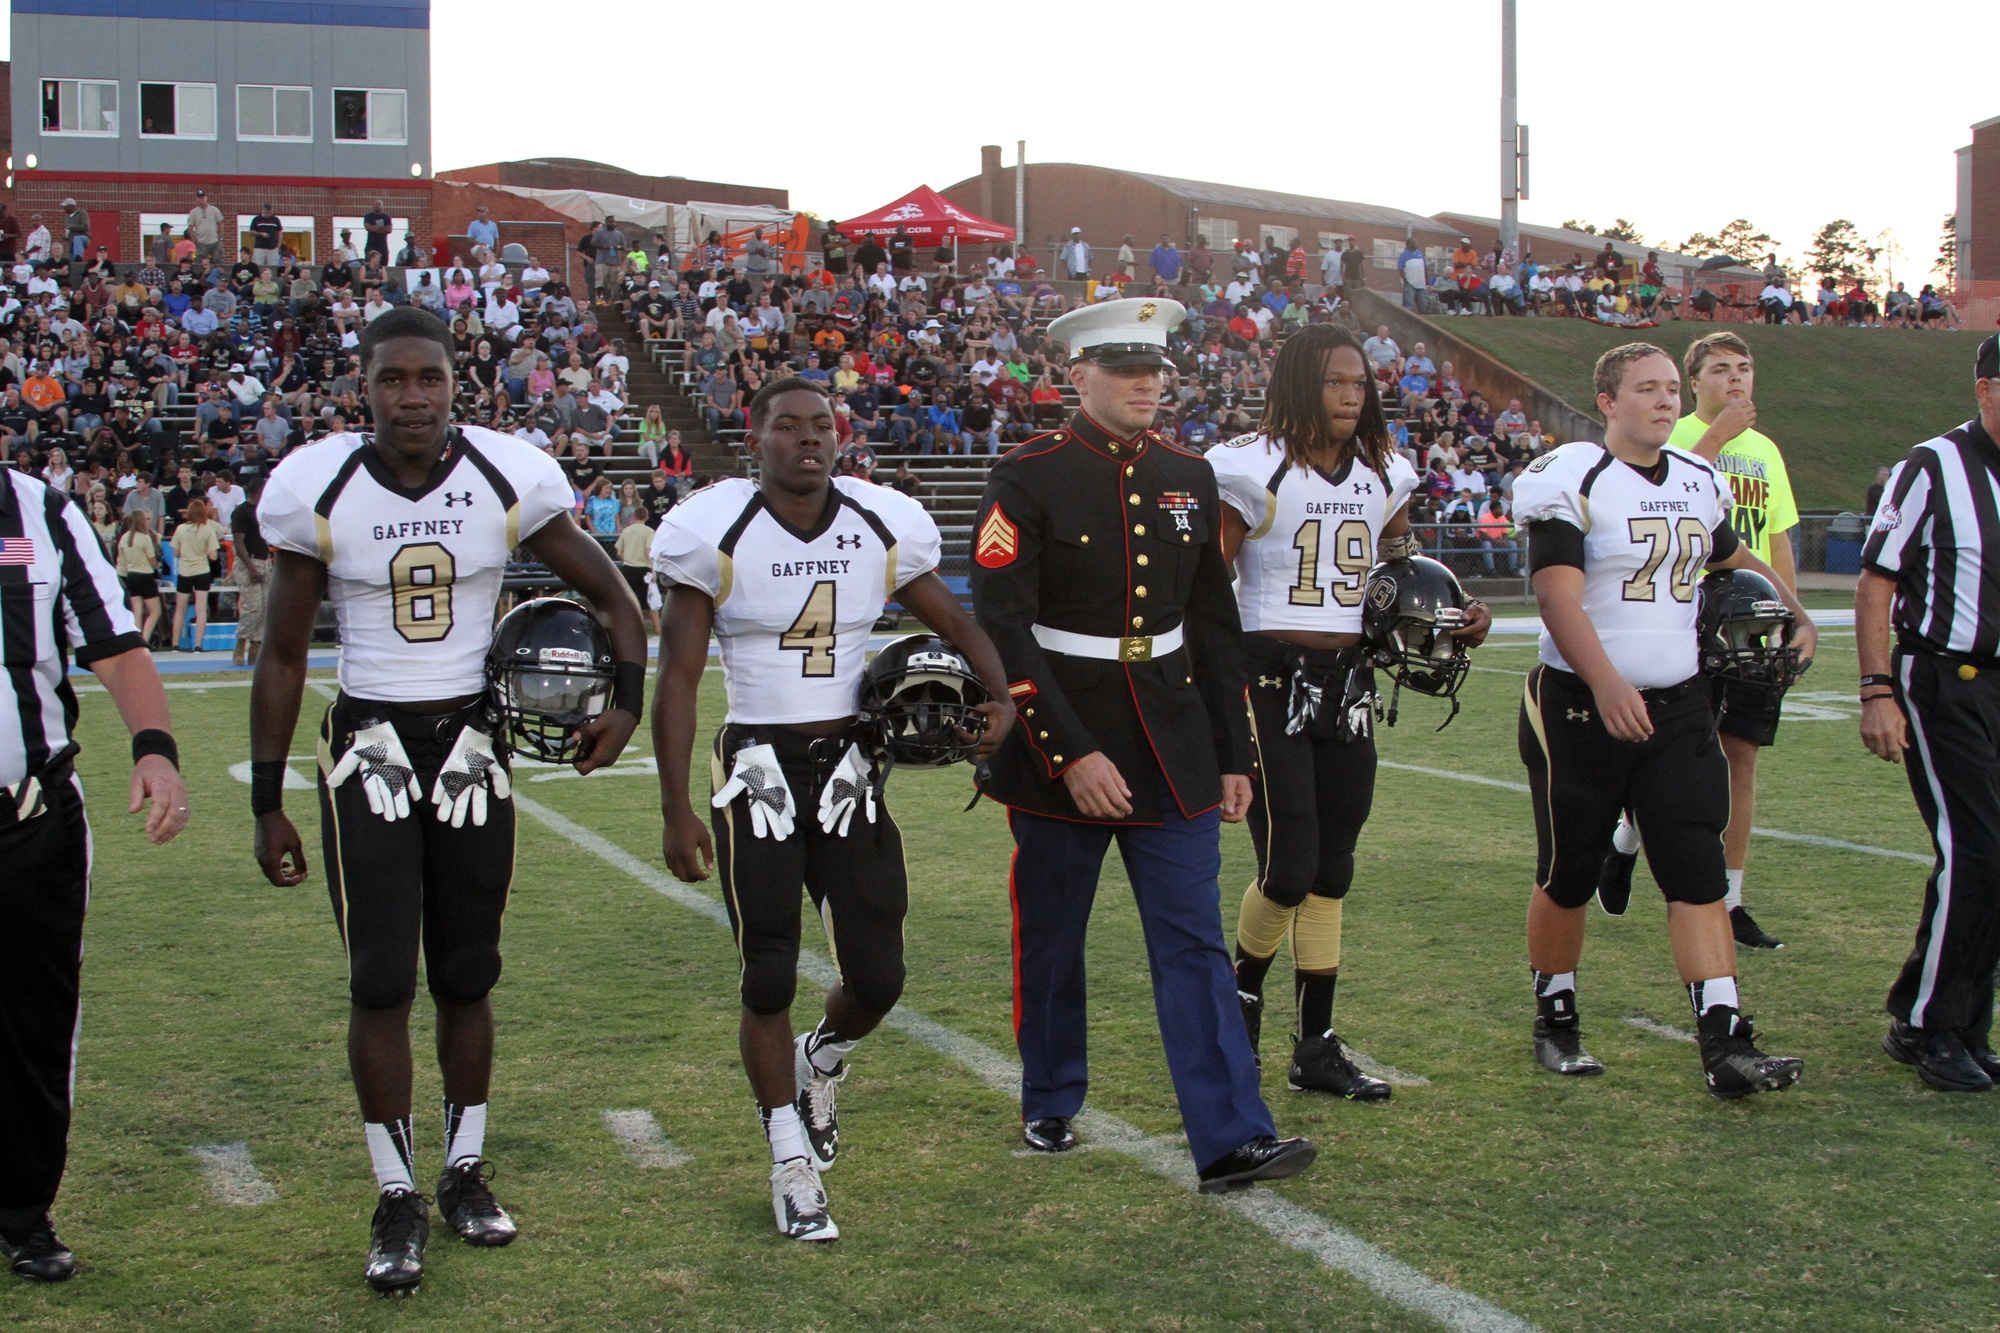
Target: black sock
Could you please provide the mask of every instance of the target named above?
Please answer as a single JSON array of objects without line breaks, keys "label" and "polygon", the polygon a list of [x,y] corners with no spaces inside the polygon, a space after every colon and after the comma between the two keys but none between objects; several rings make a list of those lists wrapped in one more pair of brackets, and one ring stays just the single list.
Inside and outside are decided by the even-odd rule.
[{"label": "black sock", "polygon": [[1317,1037],[1332,1029],[1331,1018],[1337,973],[1323,975],[1299,972],[1295,972],[1295,1003],[1301,1037]]},{"label": "black sock", "polygon": [[1235,956],[1235,968],[1238,990],[1261,997],[1266,977],[1275,959],[1275,954],[1270,957],[1260,959],[1249,954],[1238,945]]},{"label": "black sock", "polygon": [[1535,969],[1532,973],[1539,1016],[1558,1026],[1574,1025],[1577,1021],[1575,973],[1549,974]]}]

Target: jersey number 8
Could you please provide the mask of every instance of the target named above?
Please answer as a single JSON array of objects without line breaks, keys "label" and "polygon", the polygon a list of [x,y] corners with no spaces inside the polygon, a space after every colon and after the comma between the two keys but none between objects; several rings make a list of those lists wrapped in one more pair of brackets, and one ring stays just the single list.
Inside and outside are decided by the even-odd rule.
[{"label": "jersey number 8", "polygon": [[1712,547],[1712,536],[1700,519],[1684,516],[1671,526],[1665,517],[1628,518],[1628,530],[1631,540],[1648,548],[1646,558],[1637,572],[1622,585],[1622,600],[1653,603],[1656,599],[1655,576],[1662,564],[1671,560],[1670,592],[1675,600],[1684,603],[1692,600]]},{"label": "jersey number 8", "polygon": [[455,559],[449,550],[437,543],[405,545],[393,555],[389,567],[393,601],[393,623],[400,636],[412,643],[433,642],[447,637],[453,626],[452,588],[455,581]]},{"label": "jersey number 8", "polygon": [[795,621],[780,637],[779,646],[783,650],[804,652],[800,673],[806,678],[834,676],[837,617],[837,583],[830,579],[815,583]]},{"label": "jersey number 8", "polygon": [[[1373,563],[1368,526],[1364,521],[1350,519],[1339,524],[1334,536],[1334,565],[1345,577],[1331,584],[1336,603],[1346,607],[1358,606],[1362,599],[1365,576]],[[1293,546],[1299,553],[1297,582],[1288,591],[1288,599],[1291,605],[1319,607],[1325,605],[1325,590],[1318,583],[1322,523],[1318,518],[1304,521],[1295,535]]]}]

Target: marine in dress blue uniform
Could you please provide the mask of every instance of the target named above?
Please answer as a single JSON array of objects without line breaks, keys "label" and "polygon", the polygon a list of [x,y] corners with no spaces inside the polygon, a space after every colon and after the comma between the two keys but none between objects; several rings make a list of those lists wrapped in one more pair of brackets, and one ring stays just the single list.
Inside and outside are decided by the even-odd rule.
[{"label": "marine in dress blue uniform", "polygon": [[1240,622],[1219,544],[1218,487],[1208,462],[1151,431],[1169,332],[1184,319],[1184,307],[1171,300],[1123,300],[1078,310],[1054,322],[1050,335],[1067,346],[1084,407],[1063,428],[1015,448],[992,468],[975,527],[972,585],[977,618],[999,649],[1020,719],[980,781],[983,792],[1007,806],[1016,848],[1012,872],[1016,1037],[1023,1065],[1022,1110],[1027,1143],[1047,1152],[1074,1146],[1069,1122],[1083,1105],[1088,1084],[1084,939],[1105,851],[1116,840],[1139,906],[1165,1051],[1202,1189],[1212,1191],[1295,1174],[1313,1159],[1310,1142],[1277,1139],[1238,1006],[1220,913],[1220,821],[1243,816],[1252,764]]}]

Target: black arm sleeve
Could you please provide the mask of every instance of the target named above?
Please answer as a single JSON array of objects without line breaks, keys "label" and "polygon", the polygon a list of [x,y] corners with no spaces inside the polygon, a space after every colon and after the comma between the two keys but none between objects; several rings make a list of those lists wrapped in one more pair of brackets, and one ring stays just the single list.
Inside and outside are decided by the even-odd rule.
[{"label": "black arm sleeve", "polygon": [[1529,564],[1531,573],[1553,566],[1565,566],[1585,569],[1585,540],[1583,531],[1567,521],[1556,519],[1531,521],[1528,526],[1529,538]]},{"label": "black arm sleeve", "polygon": [[1716,566],[1732,558],[1740,545],[1740,540],[1736,531],[1731,523],[1725,521],[1717,526],[1711,533],[1711,552],[1705,564],[1709,566]]}]

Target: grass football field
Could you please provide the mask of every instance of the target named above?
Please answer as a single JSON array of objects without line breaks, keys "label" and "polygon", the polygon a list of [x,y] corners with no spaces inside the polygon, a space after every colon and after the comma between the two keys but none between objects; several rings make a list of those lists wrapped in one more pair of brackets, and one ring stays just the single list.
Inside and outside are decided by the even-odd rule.
[{"label": "grass football field", "polygon": [[[1534,851],[1527,799],[1517,785],[1516,708],[1532,640],[1497,634],[1450,730],[1436,701],[1404,696],[1348,906],[1337,1024],[1353,1047],[1409,1076],[1388,1105],[1360,1106],[1284,1091],[1285,1022],[1267,1020],[1265,1086],[1282,1132],[1312,1135],[1322,1152],[1311,1172],[1229,1209],[1149,1170],[1180,1128],[1157,1037],[1136,917],[1115,856],[1108,862],[1092,939],[1093,1106],[1148,1136],[1049,1159],[1021,1156],[1016,1107],[966,1064],[1011,1057],[1006,825],[990,802],[964,814],[967,772],[897,773],[889,793],[908,846],[912,898],[905,1022],[863,1043],[842,1094],[843,1155],[827,1180],[843,1239],[825,1248],[785,1242],[772,1228],[765,1152],[736,1053],[735,959],[726,931],[660,875],[656,789],[641,744],[609,775],[518,768],[522,808],[488,1152],[523,1237],[510,1249],[478,1252],[435,1230],[424,1288],[407,1301],[375,1298],[358,1276],[374,1192],[345,1069],[345,971],[325,900],[312,794],[289,793],[316,873],[296,891],[268,887],[249,858],[245,675],[171,678],[195,821],[172,847],[149,849],[122,808],[125,742],[107,697],[86,692],[81,732],[98,848],[72,1161],[56,1218],[83,1268],[65,1287],[0,1287],[0,1325],[32,1330],[559,1329],[1125,1329],[1962,1330],[2000,1327],[1999,1100],[1932,1093],[1879,1052],[1882,995],[1909,942],[1925,867],[1912,859],[1765,836],[1753,842],[1748,902],[1789,948],[1742,958],[1743,992],[1773,1051],[1807,1059],[1797,1090],[1723,1105],[1704,1095],[1693,1046],[1655,1030],[1692,1028],[1647,878],[1623,920],[1593,913],[1581,981],[1585,1032],[1607,1075],[1566,1083],[1533,1065],[1522,922]],[[1765,765],[1760,827],[1909,854],[1927,847],[1900,771],[1865,756],[1854,734],[1852,637],[1830,637]],[[440,1163],[438,1085],[419,999],[419,1181],[428,1193]],[[1372,1286],[1283,1240],[1255,1217],[1322,1224]],[[1231,921],[1252,861],[1243,829],[1225,832],[1224,917]],[[606,1128],[605,1111],[647,1112],[661,1138],[628,1145]],[[219,1193],[194,1148],[240,1144]],[[719,674],[702,691],[705,727],[720,718]],[[797,1022],[817,1016],[815,986],[802,983]]]}]

